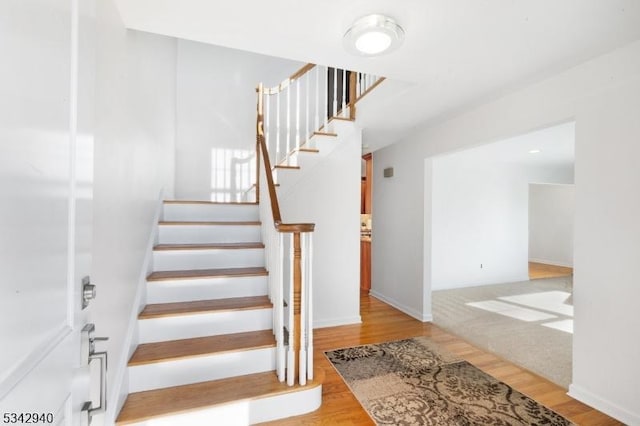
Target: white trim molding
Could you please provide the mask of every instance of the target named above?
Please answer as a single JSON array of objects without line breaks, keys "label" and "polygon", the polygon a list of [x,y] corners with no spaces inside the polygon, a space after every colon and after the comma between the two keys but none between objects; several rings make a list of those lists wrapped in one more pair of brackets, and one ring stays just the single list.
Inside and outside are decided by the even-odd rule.
[{"label": "white trim molding", "polygon": [[358,316],[338,318],[334,318],[321,320],[315,320],[313,323],[314,328],[322,328],[338,326],[358,324],[362,323],[361,317],[358,314]]},{"label": "white trim molding", "polygon": [[569,263],[564,262],[560,262],[551,260],[535,258],[529,258],[528,261],[530,262],[539,263],[556,266],[566,267],[573,268],[573,265]]},{"label": "white trim molding", "polygon": [[573,398],[590,406],[628,425],[640,425],[640,412],[634,413],[595,394],[575,384],[571,384],[567,394]]},{"label": "white trim molding", "polygon": [[431,314],[424,314],[415,309],[405,305],[395,300],[381,294],[372,289],[370,291],[370,295],[383,302],[390,305],[395,308],[412,317],[422,322],[432,322],[433,318]]}]

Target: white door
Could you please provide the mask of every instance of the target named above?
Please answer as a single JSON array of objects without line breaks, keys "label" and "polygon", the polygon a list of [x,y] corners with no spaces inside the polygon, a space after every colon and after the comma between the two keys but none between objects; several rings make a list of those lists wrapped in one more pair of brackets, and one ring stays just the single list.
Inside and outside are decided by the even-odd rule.
[{"label": "white door", "polygon": [[87,310],[81,310],[81,280],[90,271],[92,178],[93,172],[92,143],[94,61],[93,57],[93,0],[1,0],[0,5],[0,424],[80,424],[80,408],[89,397],[89,370],[80,359],[80,331],[83,327]]}]

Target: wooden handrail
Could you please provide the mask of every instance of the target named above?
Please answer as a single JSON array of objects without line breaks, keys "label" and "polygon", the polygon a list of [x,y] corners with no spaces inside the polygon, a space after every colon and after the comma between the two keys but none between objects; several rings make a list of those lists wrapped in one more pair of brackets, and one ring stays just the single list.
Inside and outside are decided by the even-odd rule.
[{"label": "wooden handrail", "polygon": [[274,95],[280,92],[286,88],[294,81],[299,78],[303,76],[315,67],[317,64],[307,63],[302,67],[295,72],[290,76],[275,86],[270,88],[263,88],[263,92],[270,95]]},{"label": "wooden handrail", "polygon": [[[278,164],[276,168],[299,168],[298,163],[290,164],[290,158],[293,152],[301,152],[301,120],[300,107],[301,77],[308,76],[302,81],[305,85],[306,113],[304,131],[307,138],[319,134],[338,136],[325,128],[331,119],[354,120],[356,111],[355,104],[383,79],[377,80],[368,88],[369,83],[378,77],[354,72],[349,73],[349,82],[346,81],[347,70],[342,69],[341,113],[337,115],[337,67],[333,72],[333,98],[330,98],[330,81],[320,92],[319,84],[321,69],[316,67],[315,75],[307,74],[317,66],[309,62],[275,87],[265,88],[261,82],[256,89],[258,96],[256,126],[256,198],[260,202],[260,168],[264,167],[266,189],[269,199],[274,228],[266,228],[265,244],[275,256],[268,256],[275,273],[269,279],[270,295],[274,304],[274,332],[276,336],[277,372],[280,382],[286,380],[291,387],[297,379],[300,385],[305,385],[307,380],[313,380],[313,351],[312,296],[313,235],[315,223],[283,223],[271,161],[279,162],[281,131],[281,91],[286,93],[286,149],[286,163]],[[269,113],[271,95],[276,95],[276,140],[273,158],[268,151],[266,131],[271,133],[269,123],[265,123],[265,101],[267,116]],[[315,122],[312,128],[309,103],[310,95],[309,84],[311,77],[315,77]],[[290,100],[295,95],[295,127],[291,126]],[[295,129],[295,150],[290,149],[291,129]],[[286,326],[289,338],[287,356],[284,352],[285,342],[284,331]],[[284,318],[285,289],[289,306],[286,322]],[[284,281],[285,274],[281,270],[289,266],[288,285]],[[268,214],[266,205],[262,204],[261,215]],[[283,250],[288,245],[288,263]],[[333,116],[327,110],[331,103],[333,107]],[[342,117],[342,110],[349,115]],[[324,100],[322,110],[320,100]]]},{"label": "wooden handrail", "polygon": [[315,223],[282,223],[282,219],[279,204],[278,198],[273,178],[271,165],[264,135],[263,120],[263,97],[264,89],[261,82],[257,89],[258,95],[257,118],[257,150],[256,154],[258,179],[256,183],[256,194],[259,194],[260,187],[259,182],[260,158],[264,164],[268,190],[271,203],[272,216],[275,227],[279,232],[293,233],[306,232],[314,232]]},{"label": "wooden handrail", "polygon": [[376,82],[369,87],[354,100],[354,104],[361,100],[364,96],[368,94],[381,83],[385,80],[385,77],[380,77]]},{"label": "wooden handrail", "polygon": [[260,83],[257,90],[258,94],[257,119],[257,151],[256,155],[257,161],[258,178],[256,184],[256,193],[259,194],[260,182],[259,175],[260,161],[261,156],[263,159],[267,184],[267,189],[269,192],[273,221],[276,228],[282,222],[279,204],[271,170],[272,170],[264,135],[263,120],[263,85]]},{"label": "wooden handrail", "polygon": [[289,77],[289,80],[294,80],[301,77],[312,69],[317,65],[312,63],[307,63]]}]

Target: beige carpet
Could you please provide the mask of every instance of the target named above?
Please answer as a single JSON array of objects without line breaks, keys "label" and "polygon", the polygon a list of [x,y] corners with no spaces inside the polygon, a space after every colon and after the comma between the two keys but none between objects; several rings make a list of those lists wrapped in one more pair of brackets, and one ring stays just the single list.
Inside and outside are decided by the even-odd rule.
[{"label": "beige carpet", "polygon": [[[562,314],[528,306],[523,307],[555,315],[556,319],[527,322],[472,307],[468,303],[491,300],[503,301],[500,297],[555,291],[572,292],[572,277],[541,279],[522,282],[437,291],[432,292],[434,323],[469,342],[536,373],[565,388],[571,383],[572,356],[572,334],[540,325],[557,320],[572,318]],[[570,298],[564,303],[572,303]]]},{"label": "beige carpet", "polygon": [[399,341],[328,351],[326,355],[373,419],[379,425],[571,425],[568,420],[466,362],[449,353],[425,337],[419,337]]}]

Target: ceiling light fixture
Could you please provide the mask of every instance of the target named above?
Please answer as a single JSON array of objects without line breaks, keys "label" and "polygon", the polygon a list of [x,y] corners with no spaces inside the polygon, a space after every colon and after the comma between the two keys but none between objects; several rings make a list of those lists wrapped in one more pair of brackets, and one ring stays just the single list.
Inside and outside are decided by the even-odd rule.
[{"label": "ceiling light fixture", "polygon": [[353,25],[348,29],[344,35],[343,40],[345,48],[351,53],[363,56],[375,56],[388,53],[396,49],[402,42],[404,38],[404,30],[392,19],[386,16],[379,14],[372,14],[363,17],[355,21]]},{"label": "ceiling light fixture", "polygon": [[541,150],[539,149],[533,149],[528,152],[531,154],[536,154],[541,152]]}]

